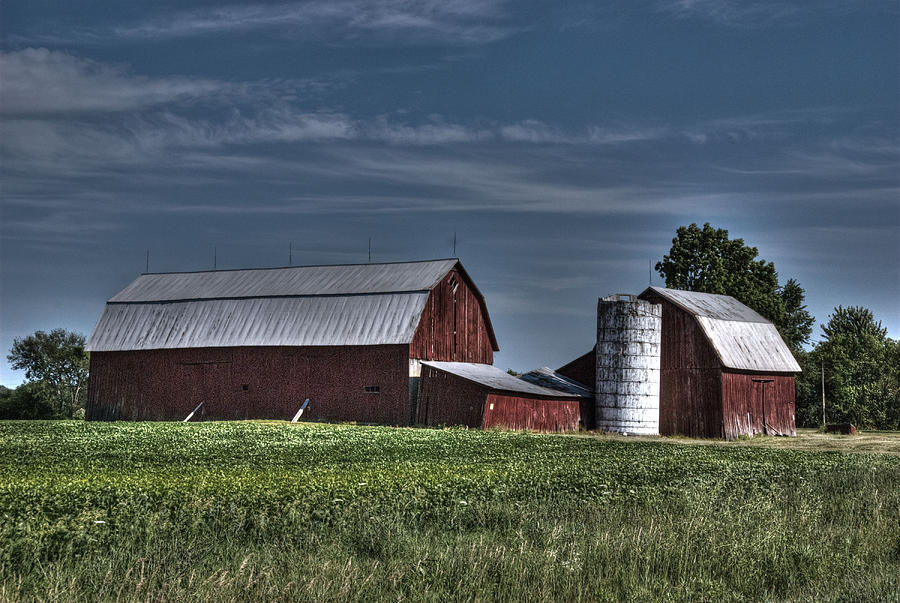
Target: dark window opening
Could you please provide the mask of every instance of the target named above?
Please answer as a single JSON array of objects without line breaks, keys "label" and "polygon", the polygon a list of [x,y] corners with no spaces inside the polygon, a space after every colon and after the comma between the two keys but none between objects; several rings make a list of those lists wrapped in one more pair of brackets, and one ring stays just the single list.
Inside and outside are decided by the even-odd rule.
[{"label": "dark window opening", "polygon": [[247,384],[242,384],[242,390],[244,391],[248,391],[249,387],[249,385]]},{"label": "dark window opening", "polygon": [[366,393],[380,393],[380,386],[376,385],[372,385],[370,386],[365,386],[364,389]]}]

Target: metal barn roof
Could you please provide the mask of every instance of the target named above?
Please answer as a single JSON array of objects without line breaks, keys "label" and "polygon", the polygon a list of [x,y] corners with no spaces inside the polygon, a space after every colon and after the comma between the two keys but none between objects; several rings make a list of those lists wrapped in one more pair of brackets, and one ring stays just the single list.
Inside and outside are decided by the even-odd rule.
[{"label": "metal barn roof", "polygon": [[731,296],[678,290],[659,287],[650,287],[641,294],[655,293],[696,317],[697,320],[725,368],[758,372],[777,372],[794,373],[802,371],[774,325],[769,321]]},{"label": "metal barn roof", "polygon": [[535,385],[512,375],[492,365],[462,362],[421,361],[423,365],[431,366],[440,370],[487,387],[494,390],[519,393],[555,398],[562,397],[571,398],[584,397],[577,394]]},{"label": "metal barn roof", "polygon": [[309,346],[403,344],[411,341],[428,297],[427,293],[344,296],[221,299],[194,302],[108,304],[87,344],[88,351],[109,351],[242,346]]},{"label": "metal barn roof", "polygon": [[431,261],[345,265],[302,266],[282,268],[143,274],[119,293],[110,299],[110,303],[120,303],[233,298],[272,297],[308,295],[334,295],[392,293],[431,290],[458,262],[457,258]]},{"label": "metal barn roof", "polygon": [[[86,345],[88,351],[109,351],[242,346],[301,346],[402,344],[411,342],[431,290],[453,267],[466,274],[456,258],[433,261],[198,272],[143,274],[109,301]],[[495,348],[496,344],[487,311],[483,308],[486,323]],[[473,283],[473,291],[483,300]]]},{"label": "metal barn roof", "polygon": [[594,397],[594,389],[565,376],[555,371],[548,367],[543,367],[528,372],[519,376],[520,379],[539,386],[555,390],[563,391],[587,398]]}]

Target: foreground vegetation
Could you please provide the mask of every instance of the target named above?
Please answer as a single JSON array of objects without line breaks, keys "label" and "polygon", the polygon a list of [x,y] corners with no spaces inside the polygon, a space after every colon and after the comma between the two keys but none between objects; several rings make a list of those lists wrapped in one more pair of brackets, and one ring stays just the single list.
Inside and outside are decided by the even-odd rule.
[{"label": "foreground vegetation", "polygon": [[605,600],[688,599],[897,600],[900,589],[900,458],[892,454],[817,452],[739,445],[686,445],[670,440],[528,435],[509,433],[272,423],[102,424],[75,422],[0,422],[0,599],[94,600],[125,599],[183,600],[394,599],[504,599]]}]

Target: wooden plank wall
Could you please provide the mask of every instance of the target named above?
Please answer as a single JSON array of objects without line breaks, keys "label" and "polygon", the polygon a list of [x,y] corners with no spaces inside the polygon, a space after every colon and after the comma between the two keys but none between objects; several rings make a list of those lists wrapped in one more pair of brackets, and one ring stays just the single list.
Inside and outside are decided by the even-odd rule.
[{"label": "wooden plank wall", "polygon": [[580,404],[578,399],[554,399],[532,398],[510,394],[490,393],[485,403],[483,427],[486,429],[494,426],[517,430],[528,430],[546,432],[554,432],[577,431],[580,423]]},{"label": "wooden plank wall", "polygon": [[[557,372],[584,385],[592,390],[596,387],[596,347],[576,359],[557,369]],[[596,426],[595,417],[595,399],[581,399],[580,406],[581,426],[587,429],[592,429]]]},{"label": "wooden plank wall", "polygon": [[588,352],[556,370],[559,373],[593,390],[596,385],[596,347]]},{"label": "wooden plank wall", "polygon": [[[493,348],[486,324],[478,298],[471,288],[466,278],[454,269],[432,290],[412,341],[409,346],[409,357],[424,360],[472,362],[493,364]],[[455,279],[458,284],[455,298],[456,310],[454,323],[454,295],[450,282]],[[454,329],[456,334],[454,345]]]},{"label": "wooden plank wall", "polygon": [[429,366],[423,364],[422,369],[418,402],[418,423],[431,426],[442,426],[463,425],[475,428],[481,427],[487,394],[486,388],[477,384]]},{"label": "wooden plank wall", "polygon": [[[796,436],[795,419],[795,384],[793,375],[768,375],[728,372],[722,372],[722,389],[725,438],[732,439],[744,434],[750,436],[760,434]],[[753,381],[772,379],[772,383],[762,383]]]},{"label": "wooden plank wall", "polygon": [[[199,419],[241,419],[258,418],[291,419],[306,397],[311,399],[303,418],[337,421],[355,421],[405,425],[409,423],[408,349],[406,345],[384,346],[264,347],[211,348],[92,353],[86,418],[96,420],[182,420],[201,400],[205,404],[195,416]],[[379,393],[367,393],[365,386],[379,386]]]},{"label": "wooden plank wall", "polygon": [[694,437],[724,438],[721,396],[721,364],[714,350],[693,315],[682,310],[660,296],[649,293],[640,297],[649,301],[663,304],[661,345],[660,418],[660,434],[665,435],[679,434]]}]

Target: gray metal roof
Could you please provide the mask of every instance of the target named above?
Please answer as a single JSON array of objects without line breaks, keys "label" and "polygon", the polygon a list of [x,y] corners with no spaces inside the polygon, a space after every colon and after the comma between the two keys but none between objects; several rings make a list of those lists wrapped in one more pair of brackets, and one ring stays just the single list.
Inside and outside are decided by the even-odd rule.
[{"label": "gray metal roof", "polygon": [[694,315],[722,320],[761,323],[771,322],[733,297],[727,295],[723,295],[688,291],[658,287],[649,287],[645,292],[652,291],[664,297],[671,302]]},{"label": "gray metal roof", "polygon": [[694,315],[725,368],[758,372],[782,372],[791,373],[802,372],[774,324],[731,296],[685,291],[651,286],[640,295],[655,293],[684,310]]},{"label": "gray metal roof", "polygon": [[[151,274],[142,275],[109,301],[86,345],[88,351],[108,351],[243,346],[294,346],[403,344],[411,342],[431,290],[453,267],[465,272],[456,258],[418,262],[302,267]],[[493,342],[493,334],[485,307],[484,313]]]},{"label": "gray metal roof", "polygon": [[108,304],[86,345],[88,351],[109,351],[236,346],[306,346],[403,344],[411,342],[428,297],[428,292],[377,295],[233,299],[223,299],[194,302]]},{"label": "gray metal roof", "polygon": [[475,363],[459,362],[422,361],[422,365],[427,365],[498,391],[521,393],[539,396],[557,398],[574,398],[581,397],[575,394],[539,386],[525,381],[491,365]]},{"label": "gray metal roof", "polygon": [[457,258],[416,262],[286,267],[284,268],[143,274],[119,293],[110,299],[110,303],[122,303],[232,298],[271,297],[307,295],[339,295],[406,292],[431,290],[458,262]]},{"label": "gray metal roof", "polygon": [[551,389],[566,392],[577,395],[581,397],[590,398],[594,396],[594,389],[565,376],[555,371],[548,367],[541,367],[519,376],[519,378],[532,384]]}]

